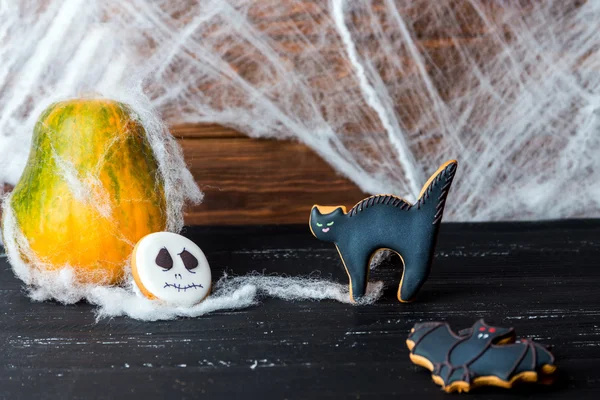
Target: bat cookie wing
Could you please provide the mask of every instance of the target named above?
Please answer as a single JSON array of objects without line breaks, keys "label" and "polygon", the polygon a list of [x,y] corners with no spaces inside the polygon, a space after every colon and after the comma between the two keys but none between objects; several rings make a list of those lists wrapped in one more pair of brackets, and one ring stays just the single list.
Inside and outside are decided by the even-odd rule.
[{"label": "bat cookie wing", "polygon": [[512,328],[491,327],[481,319],[471,328],[454,333],[445,322],[418,323],[411,331],[407,340],[411,361],[431,371],[434,382],[447,392],[467,392],[476,387],[483,386],[497,386],[510,389],[517,382],[551,383],[556,369],[553,356],[547,348],[527,339],[515,341],[516,336]]}]

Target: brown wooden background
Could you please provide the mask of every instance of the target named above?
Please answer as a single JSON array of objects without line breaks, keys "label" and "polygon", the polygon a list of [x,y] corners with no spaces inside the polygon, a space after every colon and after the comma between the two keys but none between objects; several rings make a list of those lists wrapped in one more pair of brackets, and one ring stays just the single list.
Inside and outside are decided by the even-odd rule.
[{"label": "brown wooden background", "polygon": [[324,161],[309,148],[297,142],[253,139],[231,129],[216,125],[187,125],[171,127],[171,131],[183,148],[186,161],[205,196],[203,204],[186,209],[186,224],[259,224],[282,223],[307,223],[310,207],[315,203],[333,205],[342,204],[351,206],[366,196],[357,186],[337,173]]}]

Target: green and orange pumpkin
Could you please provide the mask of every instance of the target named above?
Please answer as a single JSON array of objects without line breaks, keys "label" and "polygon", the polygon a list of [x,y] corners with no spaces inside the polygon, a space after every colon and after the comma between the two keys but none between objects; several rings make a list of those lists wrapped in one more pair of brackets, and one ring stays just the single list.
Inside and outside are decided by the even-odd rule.
[{"label": "green and orange pumpkin", "polygon": [[166,229],[167,219],[165,193],[157,162],[144,129],[132,110],[126,104],[104,99],[75,99],[53,104],[44,111],[35,126],[31,151],[26,167],[8,202],[20,230],[37,262],[25,259],[32,267],[54,270],[68,266],[74,268],[76,280],[83,283],[116,284],[123,278],[125,265],[136,242],[147,234]]}]

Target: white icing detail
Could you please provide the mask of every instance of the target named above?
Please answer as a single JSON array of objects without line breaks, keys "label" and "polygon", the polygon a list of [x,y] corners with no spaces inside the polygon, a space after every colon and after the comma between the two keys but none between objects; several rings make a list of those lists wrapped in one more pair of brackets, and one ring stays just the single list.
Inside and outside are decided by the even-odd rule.
[{"label": "white icing detail", "polygon": [[[160,300],[174,305],[191,306],[201,301],[208,295],[211,285],[211,271],[207,260],[203,252],[195,243],[181,235],[168,232],[157,232],[146,236],[139,241],[134,251],[135,255],[135,264],[132,264],[132,269],[137,272],[137,278],[134,273],[135,282],[143,293],[142,287]],[[156,258],[162,248],[166,248],[173,260],[173,267],[168,271],[156,264]],[[187,270],[180,255],[185,250],[198,259],[198,266],[191,270]]]}]

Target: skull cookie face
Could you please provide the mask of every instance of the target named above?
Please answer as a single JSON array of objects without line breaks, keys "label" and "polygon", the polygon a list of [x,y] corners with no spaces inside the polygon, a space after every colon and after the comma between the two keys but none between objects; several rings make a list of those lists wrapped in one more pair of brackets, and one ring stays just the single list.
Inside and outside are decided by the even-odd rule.
[{"label": "skull cookie face", "polygon": [[131,265],[133,278],[141,293],[149,299],[157,299],[173,305],[188,306],[194,305],[204,299],[210,291],[211,283],[211,271],[207,260],[203,252],[195,243],[183,236],[168,232],[156,232],[143,237],[134,248]]}]

